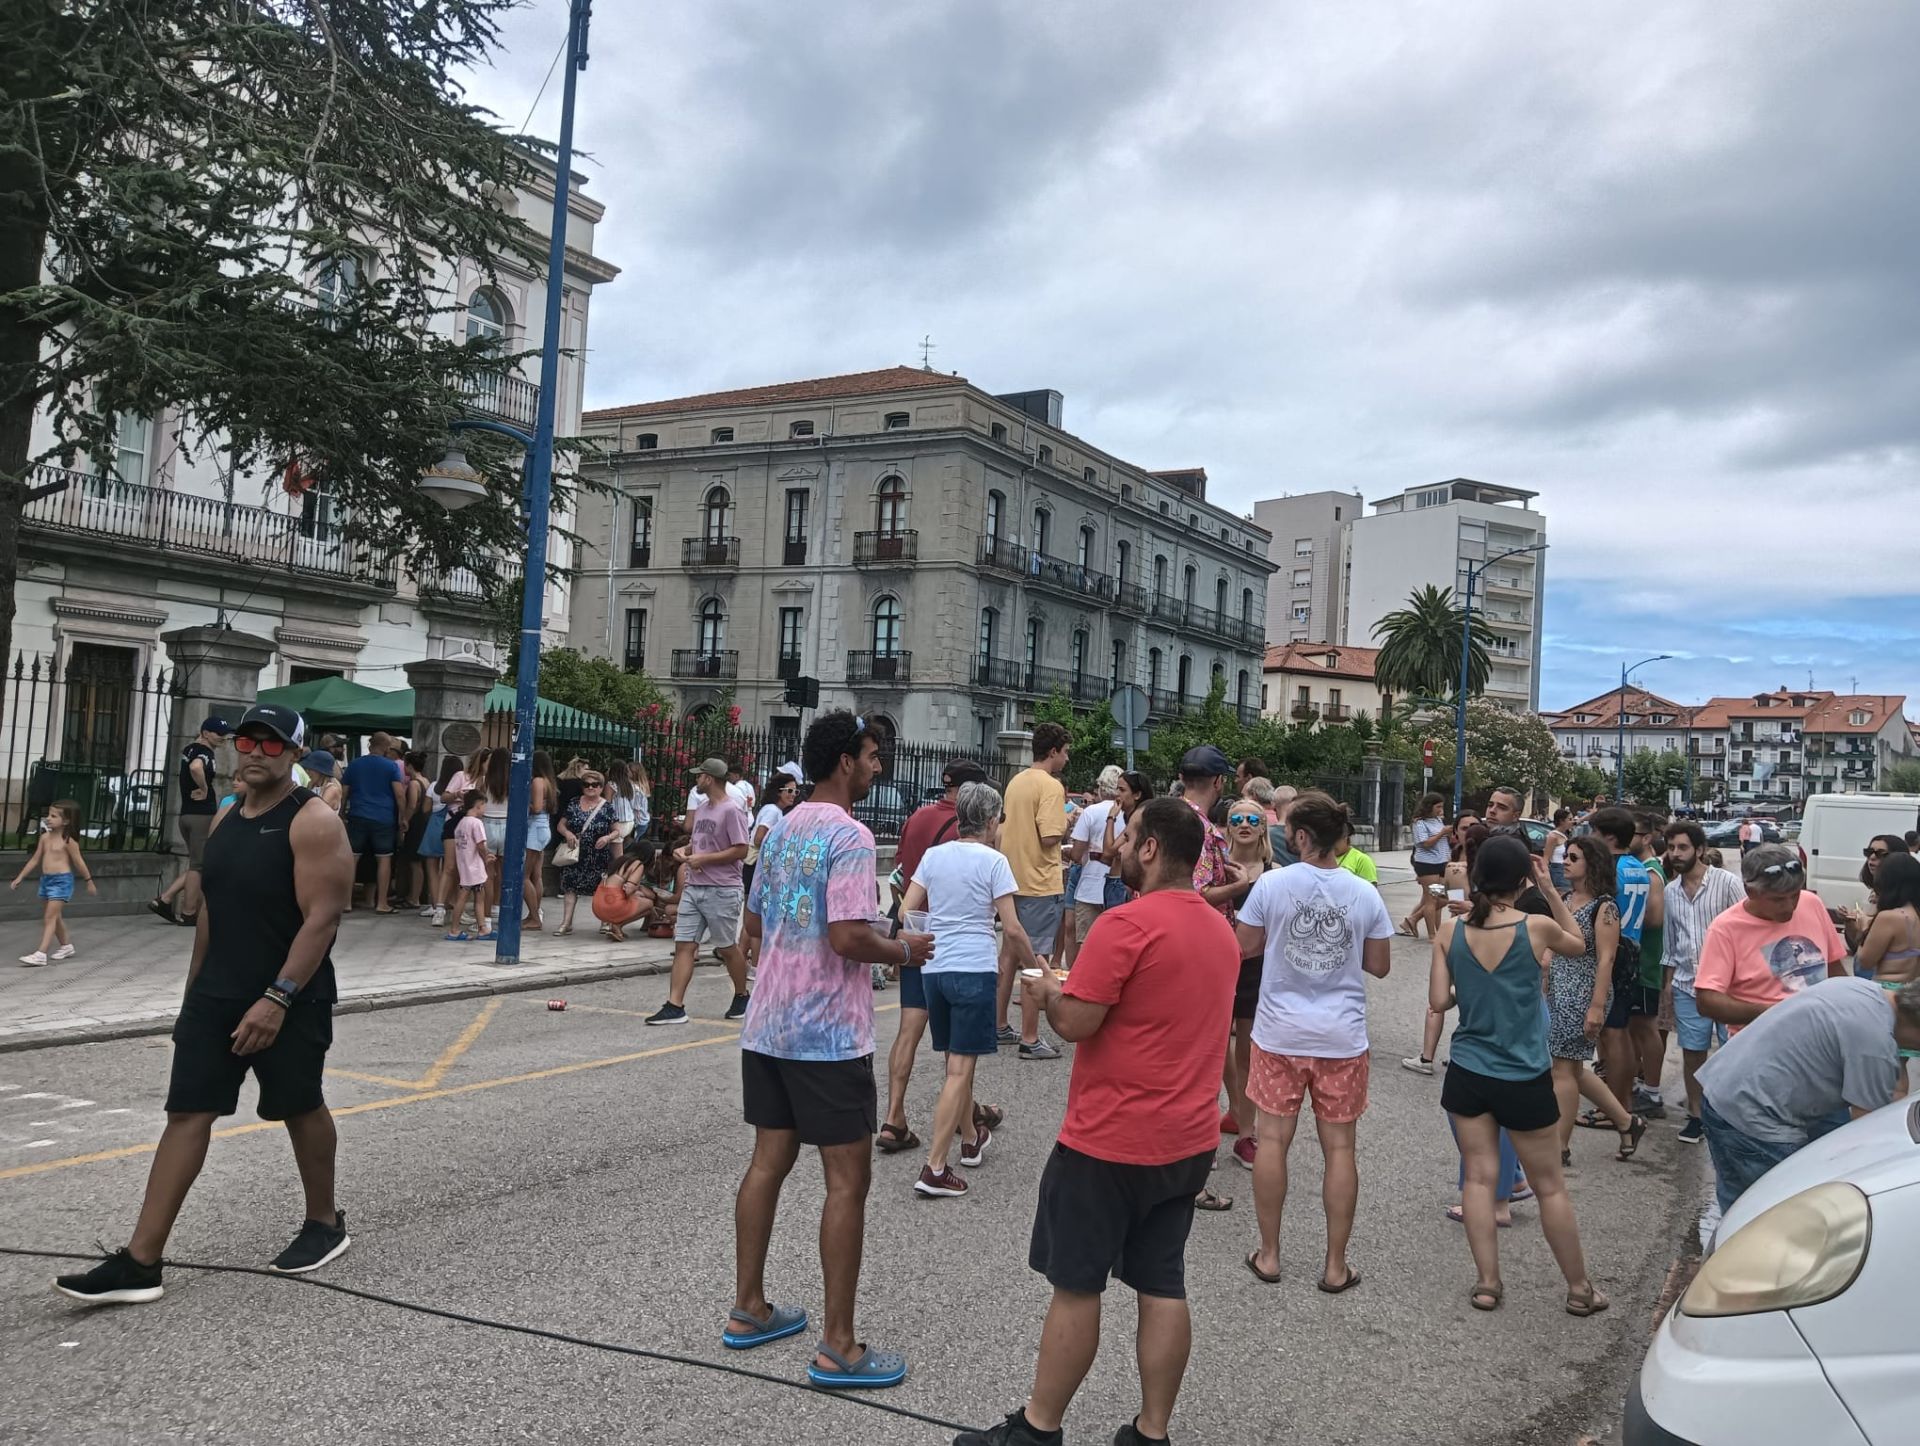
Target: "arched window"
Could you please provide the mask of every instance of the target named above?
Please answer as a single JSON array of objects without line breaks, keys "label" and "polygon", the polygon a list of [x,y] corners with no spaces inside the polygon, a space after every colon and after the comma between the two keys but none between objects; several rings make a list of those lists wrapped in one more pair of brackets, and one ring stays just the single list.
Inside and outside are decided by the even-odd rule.
[{"label": "arched window", "polygon": [[1125,540],[1115,542],[1115,572],[1122,582],[1126,581],[1130,570],[1130,545]]},{"label": "arched window", "polygon": [[704,521],[703,525],[704,539],[708,545],[724,544],[732,534],[733,510],[730,494],[725,486],[713,486],[706,495],[703,508]]},{"label": "arched window", "polygon": [[716,597],[708,597],[701,603],[698,618],[698,653],[707,659],[716,657],[723,651],[725,636],[725,615],[721,601]]},{"label": "arched window", "polygon": [[886,596],[877,600],[874,606],[872,621],[872,651],[876,657],[893,657],[900,651],[902,617],[900,604],[897,598]]},{"label": "arched window", "polygon": [[320,268],[315,279],[315,291],[317,306],[321,313],[327,314],[344,309],[360,286],[362,277],[361,263],[355,255],[347,254],[328,259]]},{"label": "arched window", "polygon": [[991,659],[997,651],[999,611],[991,606],[981,609],[979,625],[979,656],[983,659]]},{"label": "arched window", "polygon": [[645,568],[650,566],[651,543],[653,519],[653,500],[649,497],[635,497],[633,501],[629,555],[629,567]]},{"label": "arched window", "polygon": [[906,518],[906,494],[903,480],[897,476],[888,476],[880,482],[876,496],[876,528],[883,537],[898,536],[904,529]]},{"label": "arched window", "polygon": [[1079,685],[1084,678],[1086,671],[1088,645],[1089,641],[1088,634],[1084,629],[1076,629],[1071,636],[1070,651],[1070,667],[1075,684]]},{"label": "arched window", "polygon": [[1042,444],[1037,448],[1037,462],[1044,467],[1052,464],[1054,455],[1053,450],[1050,446]]},{"label": "arched window", "polygon": [[1192,657],[1183,653],[1177,662],[1177,694],[1182,700],[1190,696],[1191,689]]},{"label": "arched window", "polygon": [[1224,677],[1224,664],[1217,659],[1211,664],[1210,675],[1210,685],[1221,682]]},{"label": "arched window", "polygon": [[1032,688],[1031,673],[1039,664],[1041,654],[1043,637],[1043,624],[1038,617],[1030,617],[1026,625],[1024,661],[1029,672],[1028,687]]},{"label": "arched window", "polygon": [[1168,593],[1168,578],[1169,566],[1168,559],[1163,555],[1156,555],[1153,564],[1153,587],[1156,597],[1165,597]]},{"label": "arched window", "polygon": [[711,428],[710,437],[710,443],[715,445],[731,443],[735,440],[734,428],[730,426]]},{"label": "arched window", "polygon": [[1121,639],[1113,639],[1111,646],[1110,681],[1112,688],[1118,689],[1124,679],[1125,667],[1125,641]]},{"label": "arched window", "polygon": [[814,423],[810,420],[800,420],[790,423],[790,438],[796,439],[814,436]]},{"label": "arched window", "polygon": [[1051,514],[1046,508],[1037,508],[1033,516],[1031,549],[1034,553],[1044,554],[1049,551]]},{"label": "arched window", "polygon": [[467,340],[487,345],[503,342],[506,336],[507,320],[506,310],[494,293],[482,287],[472,292],[467,309],[465,329]]},{"label": "arched window", "polygon": [[985,525],[985,535],[992,542],[997,544],[1001,538],[1003,520],[1005,505],[1005,496],[995,489],[987,494]]},{"label": "arched window", "polygon": [[1219,618],[1224,619],[1227,615],[1227,611],[1229,584],[1227,579],[1223,577],[1216,580],[1215,599],[1214,610]]},{"label": "arched window", "polygon": [[658,437],[656,433],[647,432],[636,435],[632,440],[631,446],[633,450],[652,450],[657,448],[658,442]]},{"label": "arched window", "polygon": [[1236,705],[1241,708],[1245,708],[1248,702],[1248,694],[1250,682],[1248,672],[1243,669],[1238,672],[1236,681],[1235,698]]},{"label": "arched window", "polygon": [[1083,526],[1079,531],[1076,549],[1076,565],[1084,570],[1090,567],[1094,543],[1094,529],[1090,526]]},{"label": "arched window", "polygon": [[1148,685],[1151,692],[1157,692],[1161,689],[1163,668],[1163,656],[1161,648],[1155,647],[1149,650],[1148,659]]},{"label": "arched window", "polygon": [[1251,625],[1253,619],[1254,593],[1251,588],[1243,588],[1241,607],[1241,621],[1245,624]]},{"label": "arched window", "polygon": [[1195,566],[1189,565],[1183,569],[1183,581],[1182,602],[1190,606],[1195,602],[1195,593],[1197,582],[1197,570]]}]

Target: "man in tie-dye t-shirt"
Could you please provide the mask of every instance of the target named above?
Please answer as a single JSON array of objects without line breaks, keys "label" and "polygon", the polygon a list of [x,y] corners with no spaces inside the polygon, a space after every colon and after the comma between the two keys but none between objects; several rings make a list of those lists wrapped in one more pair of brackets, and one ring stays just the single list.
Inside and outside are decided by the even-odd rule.
[{"label": "man in tie-dye t-shirt", "polygon": [[802,761],[815,783],[813,796],[774,824],[762,846],[745,920],[747,935],[760,938],[758,972],[741,1036],[744,1119],[755,1128],[754,1156],[736,1200],[737,1296],[722,1340],[736,1349],[759,1345],[806,1329],[805,1310],[767,1302],[763,1272],[781,1188],[803,1144],[820,1148],[827,1190],[820,1235],[825,1301],[824,1327],[808,1376],[819,1387],[891,1386],[906,1378],[904,1357],[857,1344],[853,1321],[877,1110],[873,1069],[874,1025],[869,966],[875,962],[918,966],[933,954],[930,935],[885,936],[871,926],[879,908],[873,836],[851,813],[882,769],[877,742],[854,715],[837,711],[818,717],[806,735]]}]

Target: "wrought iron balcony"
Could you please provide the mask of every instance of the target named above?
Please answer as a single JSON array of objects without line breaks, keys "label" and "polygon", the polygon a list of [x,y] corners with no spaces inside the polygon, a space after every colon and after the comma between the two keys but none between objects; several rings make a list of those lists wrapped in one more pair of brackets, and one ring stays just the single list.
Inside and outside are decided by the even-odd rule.
[{"label": "wrought iron balcony", "polygon": [[460,389],[471,412],[516,425],[530,431],[536,426],[540,389],[538,385],[511,373],[482,373],[462,378]]},{"label": "wrought iron balcony", "polygon": [[905,687],[911,680],[911,651],[880,652],[869,650],[849,650],[847,657],[847,680],[849,684]]},{"label": "wrought iron balcony", "polygon": [[695,537],[683,539],[682,566],[690,570],[733,569],[741,566],[742,542],[738,537],[720,538]]},{"label": "wrought iron balcony", "polygon": [[1316,720],[1320,717],[1321,710],[1318,706],[1309,702],[1297,701],[1289,708],[1289,715],[1294,721],[1310,722]]},{"label": "wrought iron balcony", "polygon": [[1030,584],[1075,597],[1111,605],[1119,602],[1123,589],[1118,579],[1080,564],[992,537],[982,537],[977,560],[982,568],[1025,578]]},{"label": "wrought iron balcony", "polygon": [[418,585],[421,596],[464,601],[484,601],[503,593],[518,594],[523,576],[523,564],[519,559],[501,558],[494,563],[491,581],[470,567],[431,570],[420,575]]},{"label": "wrought iron balcony", "polygon": [[797,654],[783,653],[777,658],[776,677],[783,680],[802,677],[803,667],[802,658]]},{"label": "wrought iron balcony", "polygon": [[695,650],[675,649],[671,661],[671,677],[678,679],[703,679],[732,680],[738,677],[738,650],[724,650],[709,652]]},{"label": "wrought iron balcony", "polygon": [[860,566],[902,566],[917,560],[918,530],[901,529],[892,531],[864,531],[855,533],[854,564]]},{"label": "wrought iron balcony", "polygon": [[1340,703],[1328,703],[1321,711],[1322,720],[1329,723],[1342,723],[1349,722],[1353,716],[1353,711],[1350,706]]}]

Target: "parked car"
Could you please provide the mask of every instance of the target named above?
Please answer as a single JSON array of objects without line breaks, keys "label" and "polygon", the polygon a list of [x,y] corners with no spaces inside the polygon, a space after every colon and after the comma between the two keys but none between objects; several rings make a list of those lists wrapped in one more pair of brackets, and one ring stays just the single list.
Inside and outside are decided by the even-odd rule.
[{"label": "parked car", "polygon": [[[1733,819],[1709,826],[1705,831],[1708,844],[1713,847],[1738,849],[1740,841],[1739,832],[1745,820]],[[1759,820],[1762,831],[1762,842],[1778,843],[1783,841],[1783,835],[1779,826],[1770,820]]]},{"label": "parked car", "polygon": [[1625,1446],[1741,1446],[1765,1442],[1817,1443],[1821,1446],[1902,1446],[1915,1440],[1920,1414],[1920,1313],[1913,1310],[1912,1283],[1920,1277],[1920,1101],[1902,1099],[1803,1147],[1749,1188],[1720,1221],[1709,1257],[1657,1332],[1630,1391],[1623,1427]]},{"label": "parked car", "polygon": [[874,781],[866,798],[854,806],[852,815],[880,838],[897,838],[906,819],[917,808],[911,788],[906,784],[890,778],[882,778]]}]

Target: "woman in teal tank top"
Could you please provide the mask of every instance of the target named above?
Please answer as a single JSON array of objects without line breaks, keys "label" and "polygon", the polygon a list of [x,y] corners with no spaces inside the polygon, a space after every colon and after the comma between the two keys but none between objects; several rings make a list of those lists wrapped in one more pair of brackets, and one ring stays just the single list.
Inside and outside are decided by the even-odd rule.
[{"label": "woman in teal tank top", "polygon": [[[1559,1154],[1558,1104],[1553,1090],[1544,985],[1551,952],[1574,953],[1584,947],[1581,933],[1551,885],[1545,860],[1534,858],[1517,838],[1495,837],[1477,851],[1471,883],[1472,911],[1464,918],[1446,920],[1434,941],[1428,999],[1434,1011],[1460,1010],[1440,1103],[1452,1116],[1467,1175],[1462,1197],[1466,1230],[1478,1277],[1469,1302],[1481,1311],[1499,1308],[1504,1292],[1499,1271],[1495,1206],[1500,1130],[1506,1129],[1537,1198],[1543,1232],[1567,1283],[1566,1310],[1576,1316],[1592,1316],[1610,1304],[1589,1279]],[[1536,873],[1555,914],[1551,920],[1522,914],[1512,906]]]}]

